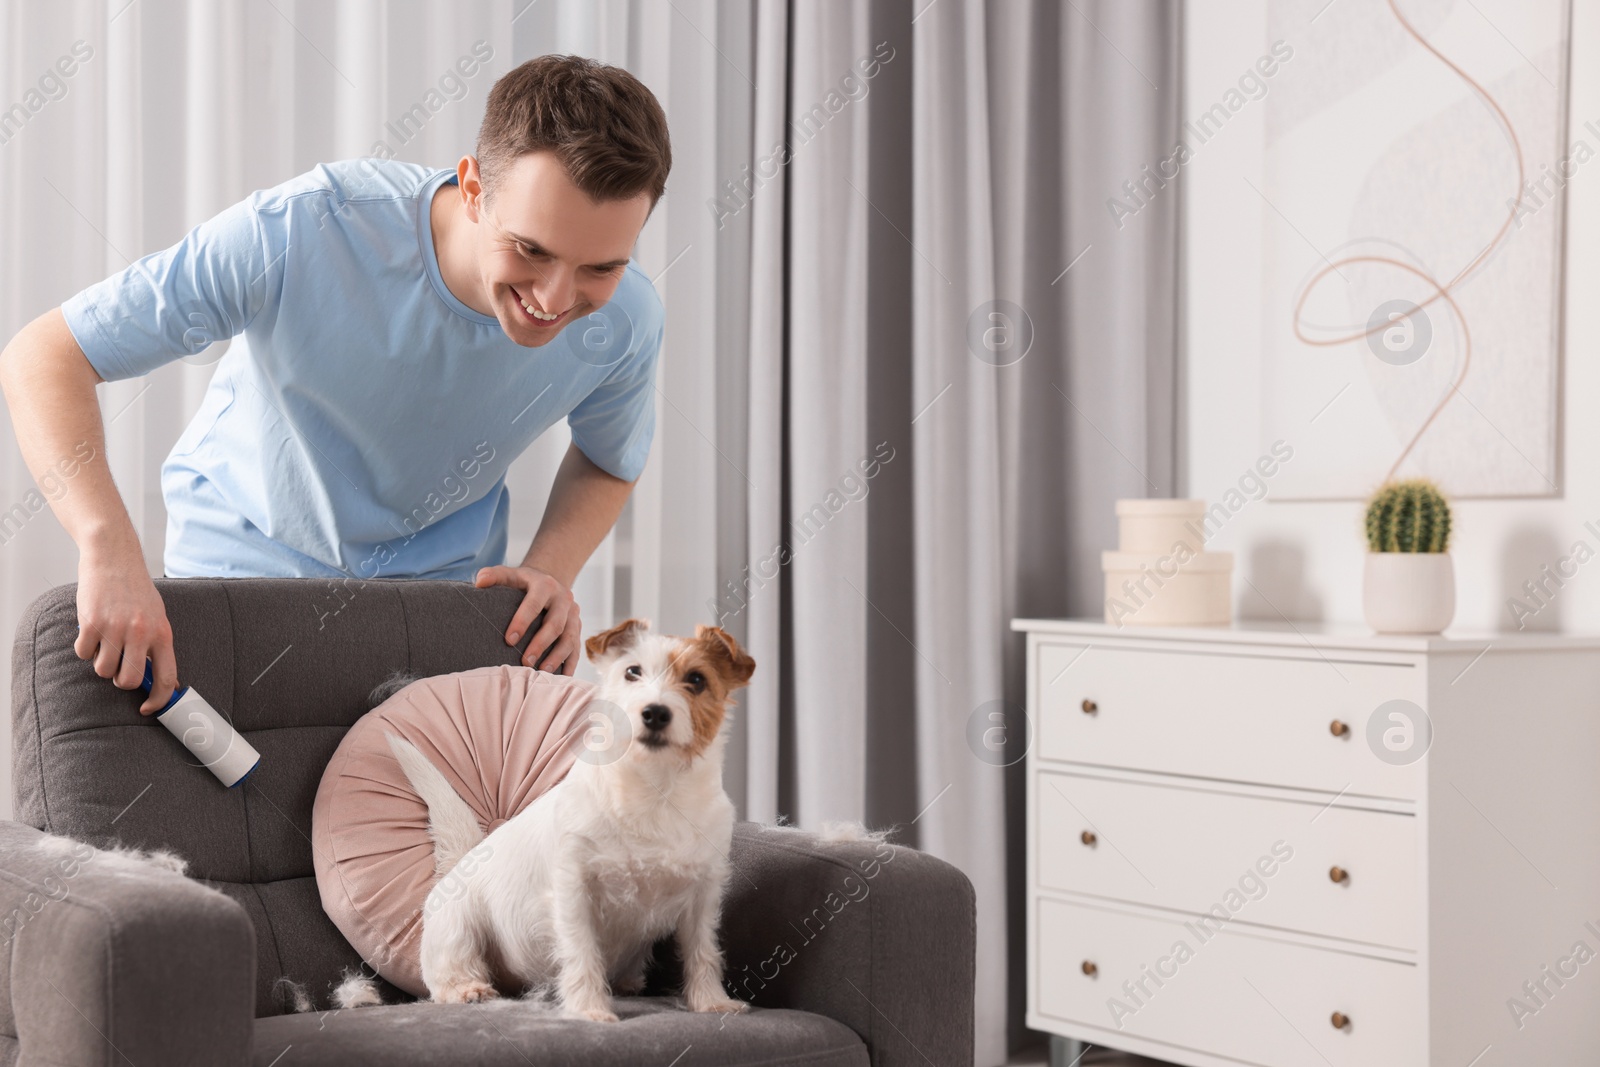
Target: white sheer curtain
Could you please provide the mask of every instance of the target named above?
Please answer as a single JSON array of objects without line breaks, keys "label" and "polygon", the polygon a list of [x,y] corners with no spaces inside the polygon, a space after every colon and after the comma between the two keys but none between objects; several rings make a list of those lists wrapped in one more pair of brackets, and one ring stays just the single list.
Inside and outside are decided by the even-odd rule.
[{"label": "white sheer curtain", "polygon": [[[657,435],[649,467],[619,527],[597,551],[575,589],[589,630],[607,626],[619,612],[649,616],[676,630],[704,620],[719,551],[717,485],[733,473],[728,457],[743,424],[723,426],[717,412],[744,408],[719,396],[718,364],[741,310],[725,313],[716,282],[721,256],[749,253],[710,238],[714,220],[702,202],[729,151],[724,97],[749,93],[746,77],[722,59],[709,36],[736,25],[706,0],[675,0],[673,5],[624,0],[485,0],[469,3],[200,0],[109,0],[45,5],[0,5],[0,107],[44,100],[23,122],[0,126],[0,335],[7,339],[28,320],[140,256],[172,244],[194,225],[256,189],[274,185],[323,161],[387,152],[401,159],[449,167],[472,146],[489,85],[518,62],[545,52],[578,52],[627,66],[647,81],[668,109],[676,160],[669,190],[643,232],[635,258],[657,280],[672,326],[661,357]],[[154,575],[160,575],[166,526],[159,466],[198,405],[222,348],[218,346],[140,379],[99,386],[110,463]],[[0,631],[10,635],[24,606],[46,588],[77,580],[77,549],[42,502],[9,430],[0,444],[0,507],[23,504],[0,529]],[[512,465],[510,554],[519,559],[537,528],[548,489],[569,438],[562,423]],[[50,78],[54,62],[81,40],[91,52],[69,78]],[[469,78],[452,68],[475,51],[491,57]],[[732,134],[736,155],[748,149],[748,130]],[[9,784],[0,805],[9,815]]]},{"label": "white sheer curtain", "polygon": [[[244,196],[325,161],[377,153],[448,167],[472,147],[487,88],[500,73],[536,54],[573,51],[629,67],[659,95],[671,123],[675,168],[635,252],[668,308],[650,465],[613,534],[598,550],[575,589],[590,632],[631,613],[678,633],[721,616],[761,665],[735,719],[725,784],[745,817],[815,826],[825,819],[862,819],[960,866],[976,886],[978,909],[976,1064],[999,1065],[1022,1032],[1022,801],[1018,771],[980,760],[965,732],[976,710],[1022,704],[1020,648],[1006,629],[1011,614],[1096,614],[1097,549],[1114,542],[1113,499],[1173,491],[1176,190],[1122,232],[1107,229],[1101,204],[1177,138],[1177,4],[1156,0],[470,0],[447,4],[407,0],[80,0],[46,5],[0,0],[0,110],[23,101],[25,119],[0,125],[0,337]],[[198,405],[219,352],[212,350],[137,380],[100,386],[110,463],[157,576],[166,530],[158,467]],[[76,580],[77,551],[38,496],[9,431],[0,442],[0,632],[11,634],[24,606],[47,587]],[[513,465],[511,554],[530,543],[567,436],[558,426]],[[1021,305],[1034,337],[1028,358],[1004,365],[972,348],[971,318],[996,299]],[[51,73],[79,41],[93,52],[68,78]],[[453,66],[476,49],[492,53],[481,71],[461,79]]]}]

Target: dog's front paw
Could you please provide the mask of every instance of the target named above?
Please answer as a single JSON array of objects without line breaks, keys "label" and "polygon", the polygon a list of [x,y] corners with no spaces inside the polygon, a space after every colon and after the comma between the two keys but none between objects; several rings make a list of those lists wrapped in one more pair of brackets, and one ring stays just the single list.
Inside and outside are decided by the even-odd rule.
[{"label": "dog's front paw", "polygon": [[433,1000],[440,1003],[477,1003],[495,999],[498,995],[492,985],[479,981],[466,980],[445,985],[434,993]]},{"label": "dog's front paw", "polygon": [[724,998],[707,999],[691,998],[687,1001],[691,1011],[698,1012],[739,1013],[748,1011],[750,1005],[742,1000]]},{"label": "dog's front paw", "polygon": [[576,1017],[598,1022],[610,1023],[619,1021],[619,1017],[612,1011],[605,1007],[592,1006],[580,1008],[569,1008],[569,1013]]}]

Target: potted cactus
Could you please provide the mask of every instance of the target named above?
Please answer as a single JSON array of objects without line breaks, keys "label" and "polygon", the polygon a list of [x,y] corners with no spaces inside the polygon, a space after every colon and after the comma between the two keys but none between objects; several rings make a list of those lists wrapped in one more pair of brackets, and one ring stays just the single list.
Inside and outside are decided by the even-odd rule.
[{"label": "potted cactus", "polygon": [[1377,633],[1437,634],[1449,625],[1455,613],[1455,588],[1452,562],[1448,550],[1452,516],[1448,502],[1433,483],[1422,478],[1384,484],[1368,501],[1365,527],[1369,547],[1365,567],[1363,594],[1365,619]]}]

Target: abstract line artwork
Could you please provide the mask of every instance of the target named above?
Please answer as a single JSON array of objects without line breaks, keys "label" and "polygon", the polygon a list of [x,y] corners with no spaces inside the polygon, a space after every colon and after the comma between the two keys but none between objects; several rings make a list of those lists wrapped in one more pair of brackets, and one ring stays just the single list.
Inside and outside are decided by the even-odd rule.
[{"label": "abstract line artwork", "polygon": [[1425,476],[1454,497],[1559,496],[1560,313],[1565,184],[1600,151],[1600,128],[1566,131],[1570,5],[1564,0],[1269,0],[1267,40],[1288,39],[1295,50],[1266,99],[1261,202],[1263,254],[1263,425],[1265,441],[1287,440],[1296,450],[1274,487],[1274,499],[1361,499],[1389,478]]}]

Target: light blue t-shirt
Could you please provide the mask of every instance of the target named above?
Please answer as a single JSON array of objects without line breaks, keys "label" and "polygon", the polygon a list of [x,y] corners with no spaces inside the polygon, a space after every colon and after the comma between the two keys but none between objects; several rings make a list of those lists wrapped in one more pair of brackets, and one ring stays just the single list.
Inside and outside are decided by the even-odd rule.
[{"label": "light blue t-shirt", "polygon": [[171,576],[411,577],[471,580],[478,568],[506,561],[509,500],[505,470],[547,427],[566,417],[576,446],[601,469],[628,481],[642,473],[654,430],[654,374],[665,314],[650,280],[630,262],[611,301],[537,349],[515,345],[494,318],[469,309],[446,288],[438,268],[430,224],[432,194],[455,172],[393,161],[362,159],[329,164],[244,200],[195,228],[182,241],[71,297],[61,306],[68,326],[98,374],[108,382],[138,376],[180,357],[200,358],[212,341],[237,337],[221,359],[197,413],[161,467],[161,483],[168,513],[165,570]]}]

